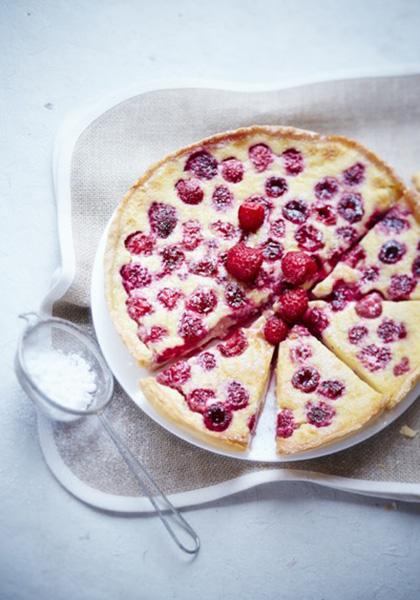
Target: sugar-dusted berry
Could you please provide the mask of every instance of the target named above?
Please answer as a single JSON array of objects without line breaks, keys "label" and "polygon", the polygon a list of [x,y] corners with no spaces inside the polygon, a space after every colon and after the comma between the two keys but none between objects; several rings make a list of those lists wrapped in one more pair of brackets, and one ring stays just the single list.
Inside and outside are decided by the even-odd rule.
[{"label": "sugar-dusted berry", "polygon": [[190,171],[198,178],[204,180],[210,180],[216,176],[218,168],[217,160],[206,150],[200,150],[191,154],[186,161],[185,170]]},{"label": "sugar-dusted berry", "polygon": [[232,420],[233,415],[231,410],[221,402],[216,402],[211,404],[207,409],[204,414],[204,423],[206,427],[210,430],[214,431],[219,432],[225,431],[229,426]]},{"label": "sugar-dusted berry", "polygon": [[204,198],[204,193],[200,185],[196,180],[192,179],[180,179],[175,186],[178,197],[186,204],[191,205],[196,205],[202,202]]}]

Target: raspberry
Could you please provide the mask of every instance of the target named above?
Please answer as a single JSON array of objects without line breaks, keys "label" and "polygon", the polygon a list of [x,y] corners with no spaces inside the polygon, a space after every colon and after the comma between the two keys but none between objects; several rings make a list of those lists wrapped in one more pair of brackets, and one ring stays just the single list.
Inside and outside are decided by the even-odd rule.
[{"label": "raspberry", "polygon": [[187,160],[184,170],[193,172],[195,176],[200,179],[209,180],[216,176],[218,167],[217,161],[210,153],[205,150],[200,150],[191,154]]},{"label": "raspberry", "polygon": [[234,411],[235,410],[239,410],[244,408],[248,405],[249,401],[249,394],[245,388],[238,382],[233,381],[228,385],[227,392],[226,403],[227,407]]},{"label": "raspberry", "polygon": [[264,326],[264,330],[263,331],[266,341],[273,345],[277,344],[284,340],[287,336],[288,332],[288,327],[286,323],[280,318],[275,315],[271,315],[267,320]]},{"label": "raspberry", "polygon": [[315,307],[308,310],[304,317],[305,322],[314,334],[321,335],[322,331],[329,326],[329,322],[328,318],[321,309]]},{"label": "raspberry", "polygon": [[335,212],[332,206],[323,202],[319,202],[312,209],[314,212],[317,220],[328,225],[335,225],[336,221],[336,217]]},{"label": "raspberry", "polygon": [[304,225],[299,227],[295,233],[295,238],[298,243],[299,247],[303,249],[308,251],[313,252],[324,247],[323,237],[323,233],[312,225]]},{"label": "raspberry", "polygon": [[348,338],[350,343],[356,345],[358,344],[360,340],[364,338],[368,333],[368,329],[364,326],[352,326],[348,332]]},{"label": "raspberry", "polygon": [[335,409],[333,407],[322,401],[317,404],[314,404],[310,402],[307,403],[307,411],[306,415],[308,423],[313,425],[318,428],[328,426],[330,425],[332,420],[336,413]]},{"label": "raspberry", "polygon": [[415,277],[420,278],[420,255],[418,255],[414,260],[412,266],[412,272]]},{"label": "raspberry", "polygon": [[276,433],[278,437],[285,438],[290,438],[293,434],[294,430],[298,428],[298,424],[295,422],[293,414],[290,409],[283,409],[277,416],[277,422]]},{"label": "raspberry", "polygon": [[178,330],[180,336],[184,338],[185,341],[189,343],[193,343],[197,342],[201,340],[206,336],[208,332],[205,326],[200,318],[190,313],[184,313],[181,318]]},{"label": "raspberry", "polygon": [[242,307],[246,301],[246,296],[244,291],[235,283],[231,282],[232,283],[228,283],[225,289],[225,301],[231,308],[236,309]]},{"label": "raspberry", "polygon": [[197,360],[202,369],[208,371],[214,369],[216,366],[216,359],[214,355],[210,352],[204,352],[199,355]]},{"label": "raspberry", "polygon": [[279,218],[271,223],[270,228],[270,232],[273,237],[284,237],[285,233],[285,223],[283,219]]},{"label": "raspberry", "polygon": [[240,281],[249,282],[254,280],[261,266],[263,258],[261,251],[247,246],[242,241],[228,250],[226,264],[226,268],[229,273]]},{"label": "raspberry", "polygon": [[374,344],[366,346],[357,354],[357,357],[362,363],[369,371],[374,372],[384,369],[390,361],[392,357],[391,351],[385,347],[380,347]]},{"label": "raspberry", "polygon": [[153,202],[148,211],[149,222],[152,230],[158,237],[167,238],[172,232],[177,224],[176,209],[170,205],[162,203]]},{"label": "raspberry", "polygon": [[332,177],[326,177],[321,180],[316,184],[314,189],[315,195],[319,200],[331,200],[335,196],[339,189],[338,183],[336,179]]},{"label": "raspberry", "polygon": [[409,371],[410,369],[410,362],[408,358],[409,357],[403,357],[399,363],[395,365],[393,369],[393,373],[395,376],[399,376]]},{"label": "raspberry", "polygon": [[386,343],[390,343],[406,337],[407,333],[406,329],[403,323],[397,323],[391,319],[384,319],[377,329],[377,335]]},{"label": "raspberry", "polygon": [[240,227],[245,231],[250,232],[256,232],[260,228],[264,221],[265,215],[265,211],[263,206],[255,202],[249,202],[249,201],[241,204],[238,211],[238,215]]},{"label": "raspberry", "polygon": [[265,260],[271,261],[280,260],[283,254],[284,249],[282,244],[277,241],[269,239],[263,244],[262,249],[262,253]]},{"label": "raspberry", "polygon": [[202,314],[207,314],[213,311],[217,305],[217,297],[214,291],[206,288],[198,289],[189,297],[186,303],[186,307],[195,312]]},{"label": "raspberry", "polygon": [[188,405],[191,411],[196,412],[203,414],[206,412],[208,403],[215,398],[215,393],[212,389],[198,388],[189,393],[186,399]]},{"label": "raspberry", "polygon": [[294,199],[287,202],[282,209],[282,213],[285,218],[295,224],[302,224],[307,220],[309,213],[308,204],[303,200],[298,199]]},{"label": "raspberry", "polygon": [[388,264],[394,264],[399,261],[403,257],[407,250],[405,245],[396,240],[389,240],[383,244],[380,250],[378,257],[383,263]]},{"label": "raspberry", "polygon": [[179,268],[183,262],[185,258],[184,253],[175,245],[167,246],[161,251],[163,267],[165,273],[169,273]]},{"label": "raspberry", "polygon": [[191,205],[196,205],[202,202],[204,197],[204,193],[200,186],[198,182],[192,179],[180,179],[175,186],[178,197],[186,204]]},{"label": "raspberry", "polygon": [[136,231],[128,236],[125,240],[125,246],[128,251],[132,254],[138,255],[142,254],[147,255],[151,255],[155,244],[155,241],[153,236],[145,234],[140,231]]},{"label": "raspberry", "polygon": [[314,258],[302,251],[290,251],[283,257],[281,265],[284,279],[291,284],[300,285],[313,278],[318,269],[317,264]]},{"label": "raspberry", "polygon": [[190,263],[189,268],[192,273],[203,276],[210,277],[217,273],[217,257],[205,257],[200,260],[196,262]]},{"label": "raspberry", "polygon": [[152,280],[151,275],[146,267],[144,267],[138,263],[130,263],[125,265],[121,268],[120,273],[122,279],[122,283],[127,293],[130,293],[131,290],[143,287],[149,286]]},{"label": "raspberry", "polygon": [[343,395],[345,389],[345,385],[341,382],[337,380],[326,380],[321,382],[316,392],[329,399],[335,400]]},{"label": "raspberry", "polygon": [[145,297],[139,296],[133,294],[128,297],[126,301],[127,311],[131,319],[137,322],[139,322],[142,316],[153,313],[153,307]]},{"label": "raspberry", "polygon": [[179,300],[184,294],[179,290],[166,287],[161,289],[158,293],[157,296],[158,301],[163,305],[169,310],[173,310],[176,306]]},{"label": "raspberry", "polygon": [[305,393],[310,393],[315,391],[318,385],[320,378],[319,372],[313,367],[307,366],[303,366],[298,369],[292,376],[292,385],[296,388]]},{"label": "raspberry", "polygon": [[390,299],[395,301],[398,300],[407,300],[416,286],[416,280],[408,275],[392,275],[390,285],[387,290],[387,293]]},{"label": "raspberry", "polygon": [[294,148],[289,148],[282,153],[282,155],[284,162],[286,173],[291,176],[295,176],[303,171],[304,165],[303,156],[301,152]]},{"label": "raspberry", "polygon": [[345,226],[347,227],[340,227],[335,230],[337,234],[345,243],[348,246],[352,245],[357,239],[359,235],[356,229],[350,226]]},{"label": "raspberry", "polygon": [[225,431],[229,426],[232,420],[232,412],[229,408],[224,406],[221,402],[215,402],[209,406],[204,414],[204,423],[206,427],[210,430],[214,431],[219,432]]},{"label": "raspberry", "polygon": [[355,185],[359,185],[364,180],[365,166],[361,163],[356,163],[350,167],[343,172],[343,178],[345,183],[351,186]]},{"label": "raspberry", "polygon": [[265,184],[265,190],[267,195],[271,198],[276,198],[280,197],[286,193],[288,189],[288,185],[286,179],[279,177],[273,176],[268,178]]},{"label": "raspberry", "polygon": [[365,318],[372,319],[376,318],[380,316],[382,312],[382,298],[378,293],[374,292],[368,295],[367,295],[356,303],[355,309],[357,314],[361,317]]},{"label": "raspberry", "polygon": [[197,248],[200,244],[202,240],[201,231],[201,227],[198,221],[194,220],[188,220],[182,224],[183,234],[182,244],[185,250],[191,251]]},{"label": "raspberry", "polygon": [[211,224],[211,229],[215,231],[221,235],[225,239],[232,239],[239,236],[239,229],[229,222],[224,222],[219,220]]},{"label": "raspberry", "polygon": [[362,282],[372,282],[376,281],[379,277],[380,271],[379,273],[379,268],[375,265],[371,266],[369,266],[364,269],[363,269],[361,278]]},{"label": "raspberry", "polygon": [[160,341],[169,334],[166,328],[154,325],[153,325],[148,332],[142,335],[142,340],[146,343],[150,342],[155,343]]},{"label": "raspberry", "polygon": [[227,181],[231,183],[237,183],[242,181],[244,172],[244,167],[241,161],[233,157],[230,157],[223,160],[221,164],[222,170],[222,177]]},{"label": "raspberry", "polygon": [[185,361],[178,361],[163,371],[157,376],[157,380],[160,384],[179,390],[183,384],[184,384],[190,379],[191,375],[191,370],[189,364]]},{"label": "raspberry", "polygon": [[246,337],[242,330],[237,330],[227,338],[227,340],[223,343],[218,344],[217,348],[221,354],[225,357],[231,357],[241,355],[245,351],[248,346],[247,338]]},{"label": "raspberry", "polygon": [[252,163],[254,167],[257,172],[262,172],[266,170],[274,161],[274,157],[272,152],[270,148],[265,144],[257,144],[249,148],[249,156]]},{"label": "raspberry", "polygon": [[311,357],[313,353],[311,347],[305,344],[299,344],[298,346],[294,347],[290,350],[290,358],[292,362],[296,363],[304,363],[307,359]]},{"label": "raspberry", "polygon": [[354,223],[360,221],[364,214],[363,202],[361,194],[356,193],[344,193],[341,197],[338,203],[337,209],[342,218],[350,223]]},{"label": "raspberry", "polygon": [[232,193],[227,187],[223,185],[218,185],[215,189],[212,195],[212,201],[216,210],[220,211],[224,211],[232,205],[234,198]]},{"label": "raspberry", "polygon": [[381,220],[376,228],[386,234],[394,233],[398,234],[405,230],[410,228],[409,222],[405,219],[395,214],[395,208],[386,216]]},{"label": "raspberry", "polygon": [[282,318],[289,323],[292,323],[301,318],[306,311],[308,306],[308,299],[307,292],[303,289],[300,288],[286,291],[279,297],[279,305],[276,312]]},{"label": "raspberry", "polygon": [[357,286],[354,284],[349,284],[339,280],[334,285],[330,300],[331,308],[335,311],[339,311],[344,309],[348,302],[354,299],[356,294]]}]

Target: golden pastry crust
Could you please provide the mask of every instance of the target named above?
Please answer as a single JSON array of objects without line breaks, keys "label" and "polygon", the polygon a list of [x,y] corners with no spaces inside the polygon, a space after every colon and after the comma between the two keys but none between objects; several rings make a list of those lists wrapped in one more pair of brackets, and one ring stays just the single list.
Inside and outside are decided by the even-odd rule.
[{"label": "golden pastry crust", "polygon": [[[287,339],[280,344],[277,365],[277,380],[276,393],[280,418],[286,415],[286,424],[281,419],[276,438],[277,451],[281,454],[293,454],[321,447],[348,436],[372,421],[384,408],[384,397],[359,378],[355,373],[303,327],[294,327]],[[317,383],[309,392],[298,389],[294,383],[294,377],[303,370],[313,370],[319,379]],[[329,397],[320,392],[327,383],[343,387],[336,397]],[[319,415],[318,424],[310,416],[312,409]],[[288,426],[287,419],[291,419],[293,426]],[[322,412],[326,415],[323,421]]]},{"label": "golden pastry crust", "polygon": [[408,375],[403,381],[400,387],[392,392],[387,398],[387,403],[386,408],[390,410],[402,401],[414,388],[420,380],[420,366],[410,373]]},{"label": "golden pastry crust", "polygon": [[410,190],[402,197],[401,202],[405,203],[413,213],[418,223],[420,224],[420,190],[417,192],[413,190]]},{"label": "golden pastry crust", "polygon": [[[375,179],[375,185],[382,190],[382,186],[390,190],[383,200],[384,208],[397,200],[404,191],[404,186],[391,169],[373,153],[354,141],[340,136],[325,136],[288,127],[254,126],[215,135],[174,152],[150,167],[138,181],[132,186],[119,205],[111,223],[107,240],[104,263],[105,273],[105,295],[112,319],[117,330],[131,353],[142,366],[155,367],[154,354],[149,347],[138,338],[136,323],[129,318],[124,308],[126,296],[120,281],[119,271],[124,261],[129,260],[129,253],[123,250],[123,238],[130,232],[126,221],[130,219],[130,209],[137,212],[146,212],[147,207],[146,196],[139,195],[139,191],[146,190],[150,185],[159,190],[159,178],[164,169],[168,169],[193,152],[204,148],[211,150],[224,147],[229,148],[232,143],[237,147],[245,143],[262,143],[266,141],[284,139],[291,142],[314,141],[314,152],[325,153],[324,159],[329,159],[328,152],[335,152],[329,147],[317,148],[317,143],[335,144],[349,151],[355,151],[377,168],[380,174]],[[257,298],[257,304],[265,298]]]},{"label": "golden pastry crust", "polygon": [[344,427],[340,430],[333,432],[324,434],[321,442],[317,439],[311,439],[310,435],[307,436],[305,440],[300,442],[291,438],[288,439],[276,438],[276,449],[278,454],[283,455],[292,455],[301,453],[320,448],[323,448],[335,442],[343,440],[352,436],[359,430],[366,427],[376,419],[381,412],[380,410],[372,413],[371,417],[366,419],[362,422],[355,422],[353,427],[349,428]]}]

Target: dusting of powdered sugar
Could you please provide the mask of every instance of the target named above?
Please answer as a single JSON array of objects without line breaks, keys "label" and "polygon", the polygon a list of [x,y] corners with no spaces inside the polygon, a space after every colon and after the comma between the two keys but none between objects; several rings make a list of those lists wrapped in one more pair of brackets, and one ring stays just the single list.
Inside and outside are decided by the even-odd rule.
[{"label": "dusting of powdered sugar", "polygon": [[64,407],[76,410],[85,410],[91,405],[97,388],[95,374],[88,362],[79,353],[65,353],[59,350],[48,349],[31,353],[25,359],[26,367],[39,389],[50,398]]}]

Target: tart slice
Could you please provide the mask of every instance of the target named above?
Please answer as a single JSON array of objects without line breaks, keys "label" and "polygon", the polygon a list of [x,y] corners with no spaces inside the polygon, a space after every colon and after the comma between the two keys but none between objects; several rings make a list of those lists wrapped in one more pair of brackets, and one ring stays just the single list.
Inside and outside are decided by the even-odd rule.
[{"label": "tart slice", "polygon": [[[415,217],[414,211],[410,210],[409,205],[401,203],[391,209],[383,219],[379,221],[367,235],[347,255],[334,269],[331,274],[314,288],[313,293],[317,298],[328,297],[334,304],[340,304],[350,297],[359,297],[373,290],[379,291],[386,299],[397,300],[420,299],[420,286],[418,282],[420,275],[420,226]],[[415,196],[411,193],[409,197],[414,201]]]},{"label": "tart slice", "polygon": [[403,399],[418,380],[420,371],[420,301],[395,302],[383,301],[379,293],[373,292],[356,302],[352,301],[347,303],[342,310],[335,310],[331,304],[323,301],[310,302],[306,318],[308,325],[320,335],[329,348],[371,386],[387,396],[387,408],[391,408]]},{"label": "tart slice", "polygon": [[278,453],[290,454],[315,448],[334,441],[362,427],[383,408],[382,396],[363,381],[345,364],[302,326],[294,326],[286,340],[280,344],[277,362],[276,381],[276,392],[278,409],[276,437]]},{"label": "tart slice", "polygon": [[229,326],[242,323],[251,315],[262,310],[282,280],[281,258],[289,251],[298,251],[313,256],[326,274],[336,262],[337,258],[365,233],[373,216],[388,210],[402,195],[404,188],[388,166],[361,145],[342,137],[321,135],[290,128],[257,126],[219,134],[176,152],[151,167],[131,189],[118,207],[109,230],[105,258],[107,301],[114,324],[132,354],[142,365],[156,367],[189,353],[226,331]]},{"label": "tart slice", "polygon": [[140,382],[141,387],[148,399],[159,412],[196,436],[221,447],[236,448],[244,451],[248,446],[256,425],[263,403],[270,373],[270,366],[274,347],[265,340],[263,333],[265,318],[262,317],[250,327],[238,329],[225,340],[189,359],[176,362],[155,377],[148,377]]}]

